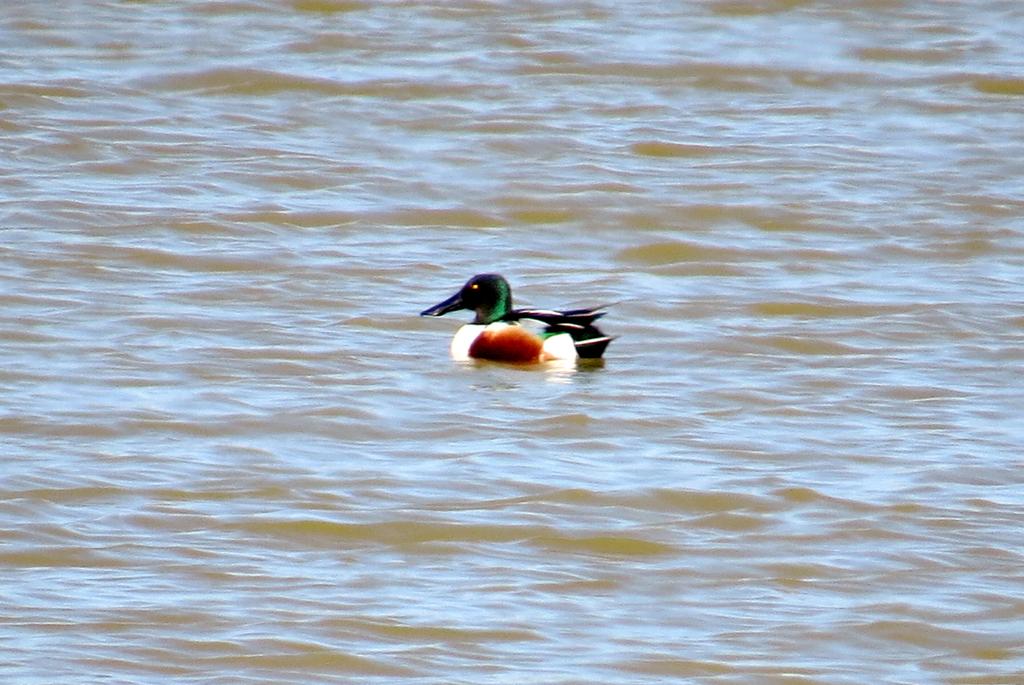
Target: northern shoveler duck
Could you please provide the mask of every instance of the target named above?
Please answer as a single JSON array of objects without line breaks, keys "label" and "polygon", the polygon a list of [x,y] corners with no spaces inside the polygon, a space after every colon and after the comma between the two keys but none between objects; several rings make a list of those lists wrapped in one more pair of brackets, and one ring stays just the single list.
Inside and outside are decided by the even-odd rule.
[{"label": "northern shoveler duck", "polygon": [[[612,339],[592,324],[606,313],[595,309],[580,309],[565,311],[534,309],[513,309],[510,285],[503,276],[496,274],[481,274],[473,277],[453,296],[421,312],[420,316],[441,316],[450,312],[465,309],[475,312],[475,320],[459,329],[451,343],[451,356],[457,360],[479,359],[512,363],[532,363],[560,360],[599,359]],[[546,326],[539,335],[518,324],[525,319],[538,321]]]}]

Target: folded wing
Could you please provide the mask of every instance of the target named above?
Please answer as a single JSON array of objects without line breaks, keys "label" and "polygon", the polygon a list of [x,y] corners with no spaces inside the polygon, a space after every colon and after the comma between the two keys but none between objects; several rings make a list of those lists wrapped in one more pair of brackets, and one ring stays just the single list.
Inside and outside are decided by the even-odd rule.
[{"label": "folded wing", "polygon": [[581,358],[600,358],[613,338],[605,334],[592,323],[607,313],[597,308],[587,308],[564,311],[537,309],[513,309],[503,319],[510,321],[529,319],[539,321],[545,325],[544,334],[568,333],[572,338],[578,354]]}]

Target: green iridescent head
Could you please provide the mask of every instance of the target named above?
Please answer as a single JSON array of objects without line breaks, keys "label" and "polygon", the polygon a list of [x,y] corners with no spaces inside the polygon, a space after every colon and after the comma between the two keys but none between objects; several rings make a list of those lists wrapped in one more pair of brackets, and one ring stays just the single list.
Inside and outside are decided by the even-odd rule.
[{"label": "green iridescent head", "polygon": [[474,324],[489,324],[503,319],[512,309],[512,300],[510,287],[505,278],[497,274],[480,274],[471,278],[459,291],[449,298],[421,312],[420,316],[441,316],[450,312],[465,309],[475,312]]}]

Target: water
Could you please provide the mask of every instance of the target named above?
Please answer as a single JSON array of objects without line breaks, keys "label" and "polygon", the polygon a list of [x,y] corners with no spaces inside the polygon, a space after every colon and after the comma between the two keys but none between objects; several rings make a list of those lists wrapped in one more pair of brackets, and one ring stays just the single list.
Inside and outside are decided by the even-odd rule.
[{"label": "water", "polygon": [[[509,683],[1024,683],[1024,498],[1022,494],[1024,289],[1024,11],[1017,2],[907,3],[387,3],[299,0],[288,2],[7,3],[0,12],[0,227],[0,445],[0,673],[8,683],[285,683],[338,682]],[[569,370],[454,364],[445,354],[458,317],[424,320],[415,315],[482,270],[505,273],[521,306],[568,307],[615,302],[603,326],[615,339],[602,365]]]}]

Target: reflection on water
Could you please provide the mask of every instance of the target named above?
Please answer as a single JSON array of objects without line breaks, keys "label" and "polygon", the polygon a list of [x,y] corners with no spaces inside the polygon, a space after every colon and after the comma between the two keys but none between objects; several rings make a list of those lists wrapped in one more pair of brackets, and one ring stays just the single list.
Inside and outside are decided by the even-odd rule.
[{"label": "reflection on water", "polygon": [[[1022,682],[1021,405],[1024,133],[1018,3],[709,3],[684,7],[610,3],[423,4],[250,1],[230,3],[14,4],[0,13],[5,50],[0,66],[0,217],[0,384],[0,532],[2,672],[8,682],[189,681],[658,682],[1001,683]],[[434,292],[488,270],[507,274],[522,306],[614,303],[602,329],[617,337],[602,363],[527,368],[447,359],[448,340],[460,322],[419,319]]]}]

